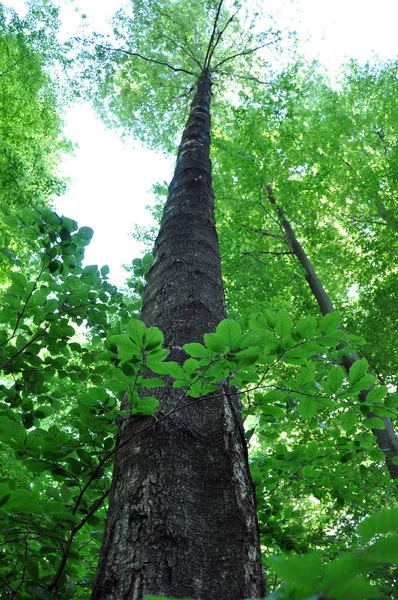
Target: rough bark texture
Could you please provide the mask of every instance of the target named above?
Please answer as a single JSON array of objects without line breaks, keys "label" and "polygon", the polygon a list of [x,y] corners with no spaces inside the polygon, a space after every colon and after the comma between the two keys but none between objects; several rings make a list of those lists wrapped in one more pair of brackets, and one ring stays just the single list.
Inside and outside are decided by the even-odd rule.
[{"label": "rough bark texture", "polygon": [[[238,396],[233,390],[221,386],[218,393],[178,411],[127,443],[116,455],[110,502],[101,556],[92,596],[92,600],[136,600],[152,594],[178,598],[187,597],[214,600],[240,600],[265,596],[265,586],[260,553],[254,491],[249,471]],[[211,331],[225,315],[220,258],[214,221],[210,158],[210,111],[211,79],[208,71],[200,78],[179,150],[177,163],[154,252],[155,259],[150,271],[143,304],[142,318],[147,325],[161,327],[173,359],[181,362],[187,358],[181,348],[186,342],[203,341],[204,333]],[[158,417],[182,403],[182,391],[165,386],[157,396],[160,402]],[[118,434],[121,443],[145,425],[145,418],[125,421]]]},{"label": "rough bark texture", "polygon": [[[277,213],[280,224],[284,232],[285,240],[291,251],[299,260],[306,273],[306,279],[323,315],[334,312],[334,307],[303,247],[297,239],[293,230],[282,209],[277,207]],[[388,470],[392,479],[398,479],[398,466],[392,462],[392,458],[398,456],[398,437],[390,419],[383,417],[385,429],[373,429],[372,431],[376,438],[378,446],[384,453]],[[354,352],[351,356],[344,355],[341,360],[342,364],[348,373],[351,367],[360,357]],[[268,198],[271,204],[277,205],[273,195],[271,187],[267,185],[266,190]],[[360,395],[361,401],[365,402],[368,394],[373,387],[368,390],[363,391]],[[376,417],[374,413],[370,412],[367,417]]]}]

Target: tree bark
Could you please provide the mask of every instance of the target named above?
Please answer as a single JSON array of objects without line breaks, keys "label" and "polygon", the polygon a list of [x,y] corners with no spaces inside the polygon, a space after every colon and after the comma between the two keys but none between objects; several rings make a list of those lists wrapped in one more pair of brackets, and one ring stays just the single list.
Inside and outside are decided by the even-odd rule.
[{"label": "tree bark", "polygon": [[[333,312],[335,310],[332,302],[324,288],[303,247],[297,239],[290,223],[286,218],[282,209],[277,206],[277,214],[280,226],[284,232],[285,240],[291,251],[298,259],[306,273],[305,277],[323,315]],[[398,456],[398,437],[390,419],[383,417],[385,429],[373,429],[372,431],[376,438],[378,446],[384,453],[387,467],[390,475],[393,480],[398,479],[398,466],[392,462],[392,458]],[[354,352],[351,356],[344,355],[340,361],[348,373],[351,367],[360,357]],[[266,186],[266,192],[270,203],[276,206],[276,202],[272,190],[270,186]],[[360,393],[361,401],[365,402],[368,394],[373,388],[370,388]],[[377,416],[371,412],[367,416],[372,417]]]},{"label": "tree bark", "polygon": [[[128,443],[116,453],[108,514],[98,570],[91,600],[137,600],[149,595],[200,598],[204,600],[239,600],[264,597],[266,592],[261,559],[254,490],[249,471],[238,394],[224,385],[218,392],[177,411]],[[182,363],[187,357],[181,348],[186,342],[203,341],[204,333],[212,331],[225,316],[220,257],[214,219],[210,152],[210,118],[211,74],[206,70],[200,78],[179,149],[175,171],[154,251],[154,260],[148,276],[141,317],[148,326],[157,326],[163,331],[172,359]],[[160,403],[158,418],[183,403],[183,392],[167,384],[157,395]],[[146,418],[130,418],[119,429],[118,444],[122,443],[145,424]]]}]

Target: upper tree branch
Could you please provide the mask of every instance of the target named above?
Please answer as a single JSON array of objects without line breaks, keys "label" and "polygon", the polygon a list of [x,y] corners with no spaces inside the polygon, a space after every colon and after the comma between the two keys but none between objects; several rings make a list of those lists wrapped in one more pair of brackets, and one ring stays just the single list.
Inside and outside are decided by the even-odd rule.
[{"label": "upper tree branch", "polygon": [[213,43],[216,32],[217,25],[220,14],[221,8],[222,8],[223,0],[220,0],[214,21],[212,33],[209,42],[204,62],[203,66],[203,70],[206,70],[209,66],[210,58],[212,51]]},{"label": "upper tree branch", "polygon": [[220,41],[227,28],[236,16],[238,13],[238,11],[232,15],[227,21],[225,25],[218,33],[217,38],[210,52],[208,59],[208,64],[210,64],[216,48]]},{"label": "upper tree branch", "polygon": [[175,67],[166,62],[162,61],[152,58],[144,56],[138,52],[134,52],[119,48],[115,48],[107,46],[101,45],[96,46],[108,51],[116,52],[120,52],[127,55],[139,58],[145,61],[168,67],[170,69],[175,72],[183,72],[190,75],[196,77],[195,73],[186,69],[178,67]]},{"label": "upper tree branch", "polygon": [[[154,10],[161,16],[169,20],[172,24],[177,26],[180,30],[184,40],[185,46],[180,45],[174,40],[173,40],[176,45],[181,49],[196,63],[200,70],[202,70],[202,66],[199,61],[195,56],[193,51],[190,46],[186,33],[182,25],[173,17],[165,11],[160,10],[157,6],[154,5]],[[172,42],[172,38],[168,38],[163,34],[166,39],[170,39]]]},{"label": "upper tree branch", "polygon": [[267,47],[271,45],[276,41],[274,40],[270,41],[260,45],[253,48],[250,48],[234,54],[229,56],[222,60],[213,67],[213,71],[214,71],[219,67],[224,64],[228,61],[232,60],[240,56],[245,56],[255,52],[265,47]]}]

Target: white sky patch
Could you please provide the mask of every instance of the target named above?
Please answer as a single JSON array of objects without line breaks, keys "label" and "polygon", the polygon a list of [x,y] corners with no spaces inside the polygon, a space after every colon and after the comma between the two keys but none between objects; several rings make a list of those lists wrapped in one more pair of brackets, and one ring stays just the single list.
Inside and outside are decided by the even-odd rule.
[{"label": "white sky patch", "polygon": [[119,284],[123,281],[122,263],[128,263],[142,254],[142,247],[129,235],[135,224],[145,225],[150,219],[145,207],[154,199],[148,188],[156,182],[170,179],[174,160],[168,160],[164,157],[144,148],[138,143],[123,144],[115,131],[105,129],[87,104],[73,106],[68,110],[66,134],[73,140],[78,140],[79,144],[74,156],[65,157],[62,174],[72,178],[67,194],[55,201],[56,211],[78,221],[79,226],[91,226],[94,230],[94,238],[86,250],[85,264],[96,264],[100,267],[107,263],[111,270],[110,277],[112,282]]}]

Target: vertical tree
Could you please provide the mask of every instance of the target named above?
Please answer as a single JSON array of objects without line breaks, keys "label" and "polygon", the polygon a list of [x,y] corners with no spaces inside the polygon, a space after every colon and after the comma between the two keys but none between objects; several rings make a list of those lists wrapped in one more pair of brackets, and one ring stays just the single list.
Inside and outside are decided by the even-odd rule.
[{"label": "vertical tree", "polygon": [[[92,599],[119,598],[137,599],[153,594],[181,597],[242,599],[246,597],[264,597],[265,589],[259,543],[254,490],[250,475],[238,393],[225,382],[213,393],[187,403],[182,392],[172,387],[166,380],[166,385],[157,395],[160,405],[156,415],[157,423],[151,428],[145,427],[146,419],[130,417],[120,427],[106,528],[97,575],[93,590]],[[171,60],[158,50],[155,57],[142,55],[142,50],[119,50],[131,69],[133,59],[138,59],[194,77],[195,94],[178,151],[177,162],[154,251],[154,260],[148,276],[141,316],[146,325],[161,327],[172,359],[182,365],[187,357],[182,348],[187,342],[200,342],[225,316],[225,309],[219,250],[215,222],[210,156],[210,105],[213,74],[229,61],[254,52],[256,46],[243,46],[240,51],[232,53],[232,42],[223,40],[236,15],[222,14],[223,0],[193,9],[199,14],[199,25],[209,32],[205,48],[200,37],[204,32],[195,32],[204,55],[198,54],[192,34],[187,32],[187,20],[182,26],[181,19],[194,18],[185,3],[154,3],[150,10],[142,3],[134,3],[135,19],[145,16],[157,30],[160,42],[180,52],[193,66],[170,66]],[[213,17],[210,27],[202,17],[207,8]],[[101,51],[114,52],[113,48],[102,44]],[[181,42],[176,42],[174,29],[179,30]],[[132,21],[134,28],[142,27],[142,22]],[[121,68],[127,72],[125,60]],[[163,419],[172,410],[174,415]]]},{"label": "vertical tree", "polygon": [[[322,284],[314,268],[303,247],[297,238],[290,222],[286,219],[283,209],[277,207],[271,186],[267,185],[266,190],[269,201],[276,208],[276,212],[279,224],[284,234],[285,241],[293,255],[297,258],[305,272],[305,278],[317,303],[322,314],[325,315],[335,312],[335,308],[330,298]],[[398,454],[398,439],[391,420],[385,414],[384,407],[379,415],[383,418],[374,420],[375,425],[373,432],[376,438],[380,450],[384,453],[388,470],[392,479],[398,479],[398,465],[393,462],[393,459],[397,460]],[[357,353],[353,351],[352,355],[343,353],[341,357],[341,362],[348,373],[352,366],[360,359]],[[369,394],[371,394],[373,387],[361,391],[360,396],[361,400],[365,403]],[[369,418],[373,418],[378,416],[377,408],[375,408],[376,412],[370,411]],[[391,410],[393,416],[395,411]]]}]

